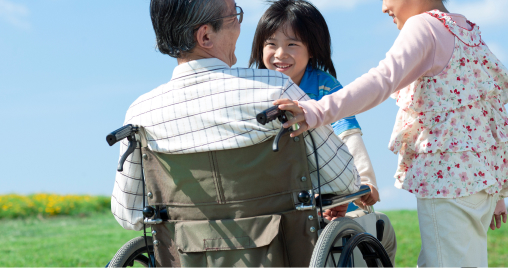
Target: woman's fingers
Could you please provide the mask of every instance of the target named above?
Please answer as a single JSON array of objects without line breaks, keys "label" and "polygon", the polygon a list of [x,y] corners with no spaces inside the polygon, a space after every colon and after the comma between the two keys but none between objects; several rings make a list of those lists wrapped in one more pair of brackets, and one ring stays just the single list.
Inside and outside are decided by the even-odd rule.
[{"label": "woman's fingers", "polygon": [[495,220],[494,215],[493,215],[490,225],[491,230],[495,230],[495,221],[494,223]]},{"label": "woman's fingers", "polygon": [[496,223],[496,225],[497,229],[501,228],[501,215],[495,215]]},{"label": "woman's fingers", "polygon": [[295,137],[299,135],[308,130],[308,125],[305,120],[305,115],[303,110],[299,107],[297,102],[287,99],[280,99],[273,102],[274,105],[279,105],[279,109],[288,111],[292,113],[294,117],[284,124],[284,127],[287,128],[295,124],[299,124],[299,129],[291,133],[291,137]]},{"label": "woman's fingers", "polygon": [[299,115],[294,117],[284,124],[285,129],[286,128],[291,126],[297,123],[299,124],[299,129],[295,131],[291,132],[291,137],[295,137],[298,136],[304,132],[308,130],[308,124],[304,121],[305,119],[303,114]]},{"label": "woman's fingers", "polygon": [[506,213],[504,213],[502,214],[503,222],[506,223],[507,221],[507,219],[508,217]]}]

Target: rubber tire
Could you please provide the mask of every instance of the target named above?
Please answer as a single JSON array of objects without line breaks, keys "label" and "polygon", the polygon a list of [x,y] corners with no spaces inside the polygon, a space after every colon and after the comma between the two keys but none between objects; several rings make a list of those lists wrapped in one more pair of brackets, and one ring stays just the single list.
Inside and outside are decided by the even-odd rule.
[{"label": "rubber tire", "polygon": [[[146,254],[147,252],[144,237],[137,237],[132,239],[122,246],[117,252],[107,267],[127,267],[129,262],[136,261],[146,267],[148,266],[147,258],[145,256],[141,257],[146,261],[135,260],[135,258],[141,254]],[[153,252],[153,241],[151,236],[147,236],[147,240],[148,246],[150,251]]]},{"label": "rubber tire", "polygon": [[343,267],[349,264],[348,259],[352,258],[353,250],[358,247],[363,257],[366,254],[374,254],[378,257],[365,260],[369,267],[378,267],[380,263],[384,267],[393,267],[388,255],[379,240],[370,234],[366,233],[359,233],[353,237],[349,239],[341,254],[338,264],[338,267]]},{"label": "rubber tire", "polygon": [[325,266],[330,249],[336,241],[337,236],[338,236],[344,231],[348,229],[352,230],[355,233],[364,233],[365,231],[362,226],[355,221],[345,217],[339,218],[341,219],[334,220],[327,224],[327,225],[321,233],[319,237],[313,252],[310,263],[310,267],[325,267]]}]

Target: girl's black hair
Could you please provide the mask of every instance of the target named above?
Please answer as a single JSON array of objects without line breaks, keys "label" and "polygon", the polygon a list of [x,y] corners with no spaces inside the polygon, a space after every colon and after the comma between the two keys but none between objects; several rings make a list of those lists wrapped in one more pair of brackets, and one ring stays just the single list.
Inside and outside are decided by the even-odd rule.
[{"label": "girl's black hair", "polygon": [[272,36],[276,30],[282,27],[291,27],[296,35],[306,46],[311,57],[308,62],[315,69],[319,69],[329,73],[336,78],[336,72],[331,57],[331,40],[329,31],[325,19],[315,6],[304,0],[280,0],[271,2],[273,3],[264,14],[258,23],[254,38],[251,55],[249,62],[249,68],[256,64],[256,68],[267,69],[263,62],[263,50],[266,40]]}]

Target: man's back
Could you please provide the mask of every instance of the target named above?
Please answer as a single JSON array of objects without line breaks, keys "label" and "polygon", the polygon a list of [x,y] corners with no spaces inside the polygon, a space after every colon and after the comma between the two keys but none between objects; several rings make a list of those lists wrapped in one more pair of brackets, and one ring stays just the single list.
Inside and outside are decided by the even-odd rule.
[{"label": "man's back", "polygon": [[[249,146],[260,143],[275,135],[281,125],[276,122],[263,126],[258,124],[256,120],[256,114],[272,106],[272,101],[281,97],[284,85],[288,82],[288,78],[280,73],[268,70],[240,68],[231,68],[220,60],[212,58],[196,61],[192,61],[175,67],[171,81],[139,97],[130,107],[127,113],[125,124],[131,124],[142,125],[148,133],[148,142],[150,149],[158,152],[174,154],[182,154],[239,148]],[[302,94],[297,100],[306,95]]]},{"label": "man's back", "polygon": [[[127,113],[125,123],[142,126],[146,131],[148,147],[155,152],[170,154],[186,154],[242,148],[261,143],[276,135],[281,127],[279,122],[275,121],[264,126],[257,123],[256,114],[272,106],[273,101],[280,98],[287,98],[295,100],[308,100],[307,96],[286,76],[276,71],[241,68],[231,68],[218,59],[210,58],[185,63],[176,67],[171,81],[143,95],[132,104]],[[328,126],[313,130],[312,135],[317,149],[321,176],[322,193],[350,193],[358,190],[360,183],[359,177],[347,148],[338,137],[334,135],[332,128]],[[123,173],[117,173],[112,199],[112,210],[117,220],[125,229],[142,229],[142,189],[139,150],[125,164]],[[317,188],[317,174],[313,142],[307,132],[304,136],[310,173],[313,187]],[[121,152],[126,151],[126,144],[121,144]]]}]

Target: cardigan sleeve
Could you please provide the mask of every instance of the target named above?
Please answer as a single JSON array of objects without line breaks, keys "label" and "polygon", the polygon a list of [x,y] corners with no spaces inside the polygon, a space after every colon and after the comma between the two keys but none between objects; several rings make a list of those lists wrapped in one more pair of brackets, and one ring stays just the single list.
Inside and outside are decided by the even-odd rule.
[{"label": "cardigan sleeve", "polygon": [[[385,59],[380,62],[378,67],[374,68],[342,89],[335,93],[324,97],[319,101],[312,100],[298,103],[305,113],[305,118],[310,128],[332,123],[342,118],[360,113],[370,109],[378,105],[388,98],[391,94],[407,86],[418,78],[424,75],[435,75],[436,71],[447,66],[434,66],[435,58],[444,56],[436,54],[436,49],[445,45],[444,54],[449,53],[448,58],[450,58],[454,48],[454,36],[441,24],[436,21],[429,22],[430,15],[422,14],[408,19],[391,49],[387,53]],[[436,34],[447,37],[446,43],[440,41],[440,46],[436,46]],[[447,61],[440,61],[440,65],[447,64]]]}]

